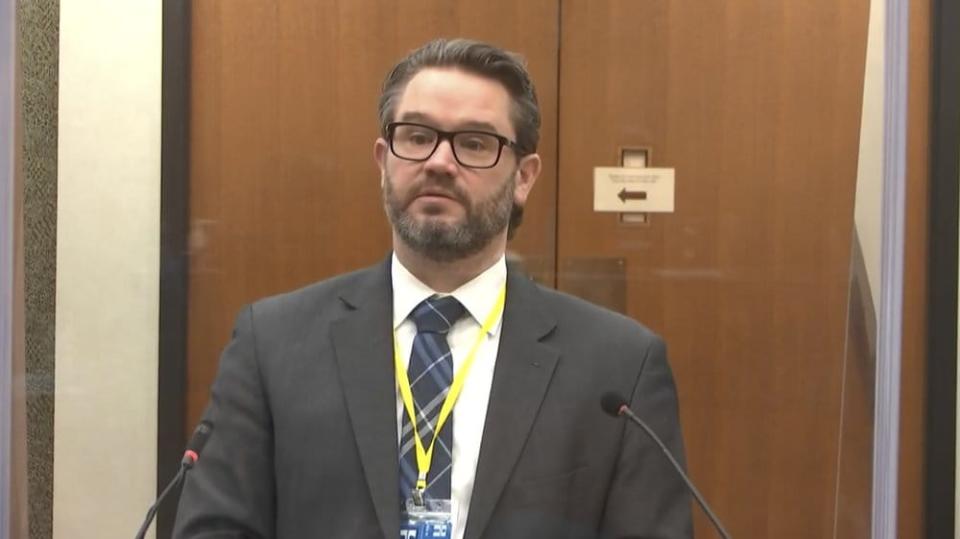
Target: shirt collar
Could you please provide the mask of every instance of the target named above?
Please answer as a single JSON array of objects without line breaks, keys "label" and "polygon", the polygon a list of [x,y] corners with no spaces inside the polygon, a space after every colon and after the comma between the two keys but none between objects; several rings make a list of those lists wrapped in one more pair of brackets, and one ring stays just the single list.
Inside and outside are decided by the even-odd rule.
[{"label": "shirt collar", "polygon": [[[472,280],[459,287],[451,293],[465,308],[478,325],[482,324],[495,305],[501,288],[506,280],[506,268],[505,257],[501,256],[499,260]],[[438,293],[422,282],[405,268],[394,253],[392,257],[391,272],[393,288],[393,326],[396,330],[407,318],[412,310],[425,299]],[[490,336],[496,335],[499,330],[502,319],[502,314],[489,331]]]}]

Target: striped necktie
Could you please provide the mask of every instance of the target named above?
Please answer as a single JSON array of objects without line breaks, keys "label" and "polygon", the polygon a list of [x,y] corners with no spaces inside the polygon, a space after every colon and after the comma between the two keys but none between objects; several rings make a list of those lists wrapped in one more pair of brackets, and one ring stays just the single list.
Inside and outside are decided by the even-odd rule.
[{"label": "striped necktie", "polygon": [[[435,295],[421,302],[410,315],[417,328],[408,364],[408,377],[411,387],[417,420],[417,429],[425,450],[432,439],[442,406],[453,380],[454,368],[451,351],[447,339],[447,334],[454,323],[463,316],[465,309],[453,296],[440,297]],[[437,439],[427,480],[426,498],[434,499],[451,499],[453,420],[452,413],[443,426]],[[406,500],[415,486],[418,474],[414,433],[411,427],[408,413],[404,412],[400,440],[400,479],[401,501]]]}]

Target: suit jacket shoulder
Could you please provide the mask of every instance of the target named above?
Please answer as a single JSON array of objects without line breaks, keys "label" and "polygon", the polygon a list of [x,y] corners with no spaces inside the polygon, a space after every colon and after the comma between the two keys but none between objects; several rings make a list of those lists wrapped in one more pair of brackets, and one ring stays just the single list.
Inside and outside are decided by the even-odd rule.
[{"label": "suit jacket shoulder", "polygon": [[[665,353],[665,346],[662,338],[648,327],[635,319],[564,292],[542,286],[526,279],[513,278],[510,283],[521,298],[513,304],[523,311],[523,317],[542,321],[553,327],[542,341],[563,351],[564,359],[576,363],[589,362],[593,369],[612,362],[638,375],[644,359],[651,351]],[[510,317],[509,311],[504,317]],[[524,324],[536,323],[528,321]]]},{"label": "suit jacket shoulder", "polygon": [[[340,312],[344,301],[359,295],[367,295],[370,287],[389,290],[389,261],[383,263],[318,281],[299,288],[259,299],[250,305],[257,316],[287,321],[293,321],[310,315],[323,314],[327,311]],[[348,306],[353,302],[347,301]]]},{"label": "suit jacket shoulder", "polygon": [[578,326],[585,323],[584,329],[605,334],[618,334],[631,335],[642,338],[659,338],[652,330],[637,320],[567,293],[535,284],[537,292],[541,296],[545,306],[557,315],[558,321],[561,325],[569,325]]},{"label": "suit jacket shoulder", "polygon": [[369,302],[377,304],[379,310],[390,308],[391,290],[388,260],[380,264],[333,277],[293,290],[260,299],[249,305],[247,309],[258,338],[258,346],[269,346],[275,338],[291,343],[307,335],[326,330],[331,324],[358,305]]}]

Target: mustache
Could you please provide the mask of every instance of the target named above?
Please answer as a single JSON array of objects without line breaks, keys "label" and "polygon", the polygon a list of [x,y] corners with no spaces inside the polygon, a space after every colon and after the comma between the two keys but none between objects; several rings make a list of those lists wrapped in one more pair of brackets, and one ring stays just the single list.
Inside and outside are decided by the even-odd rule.
[{"label": "mustache", "polygon": [[435,178],[429,178],[429,177],[412,186],[407,200],[405,206],[410,204],[418,197],[426,195],[437,195],[447,197],[457,201],[465,205],[469,203],[470,198],[463,187],[452,181],[441,181]]}]

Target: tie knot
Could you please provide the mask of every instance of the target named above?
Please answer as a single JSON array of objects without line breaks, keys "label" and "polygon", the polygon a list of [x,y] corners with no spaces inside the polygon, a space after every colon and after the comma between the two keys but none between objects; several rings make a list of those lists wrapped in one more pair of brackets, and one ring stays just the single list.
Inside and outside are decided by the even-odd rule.
[{"label": "tie knot", "polygon": [[452,296],[433,296],[426,299],[415,308],[411,315],[418,332],[447,333],[452,325],[463,316],[465,309],[459,301]]}]

